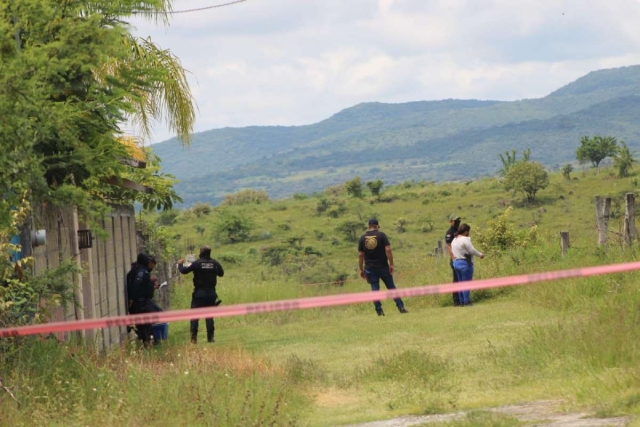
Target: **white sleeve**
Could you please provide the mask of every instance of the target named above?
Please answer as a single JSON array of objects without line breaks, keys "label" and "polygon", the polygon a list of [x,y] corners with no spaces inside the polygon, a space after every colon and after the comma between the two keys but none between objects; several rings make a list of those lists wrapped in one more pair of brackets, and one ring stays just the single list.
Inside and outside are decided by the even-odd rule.
[{"label": "white sleeve", "polygon": [[480,257],[482,254],[474,248],[472,244],[470,239],[465,239],[465,248],[469,254]]}]

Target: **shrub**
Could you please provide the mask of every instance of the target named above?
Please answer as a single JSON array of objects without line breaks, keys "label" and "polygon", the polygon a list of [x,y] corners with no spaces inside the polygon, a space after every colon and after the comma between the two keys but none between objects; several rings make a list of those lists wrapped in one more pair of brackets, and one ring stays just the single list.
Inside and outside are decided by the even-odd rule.
[{"label": "shrub", "polygon": [[359,198],[363,197],[363,188],[362,183],[360,177],[356,177],[351,180],[346,182],[344,186],[346,191],[350,196]]},{"label": "shrub", "polygon": [[242,213],[222,208],[224,209],[218,209],[216,221],[214,225],[214,236],[230,243],[235,243],[248,240],[250,233],[255,227],[255,225],[252,219]]},{"label": "shrub", "polygon": [[382,180],[378,179],[379,180],[370,181],[366,183],[367,186],[371,192],[372,196],[379,196],[381,190],[384,184]]},{"label": "shrub", "polygon": [[336,231],[342,234],[345,239],[349,241],[355,241],[358,239],[359,235],[364,229],[362,221],[347,220],[349,221],[342,222],[339,226],[336,227]]},{"label": "shrub", "polygon": [[537,239],[537,227],[535,225],[528,229],[516,230],[514,224],[510,220],[510,216],[513,208],[509,207],[503,214],[488,222],[486,228],[481,228],[473,232],[474,235],[479,245],[488,249],[503,250],[520,247],[523,248],[535,243]]},{"label": "shrub", "polygon": [[221,203],[222,206],[232,206],[252,204],[259,204],[264,203],[269,201],[269,197],[267,193],[263,190],[248,189],[244,189],[239,191],[235,193],[226,195]]},{"label": "shrub", "polygon": [[549,183],[549,177],[547,172],[541,164],[536,162],[525,162],[521,161],[510,167],[504,179],[503,183],[504,187],[507,191],[520,192],[524,193],[529,201],[534,201],[538,191],[547,187]]},{"label": "shrub", "polygon": [[303,193],[295,193],[293,196],[294,200],[304,200],[308,198],[307,194]]},{"label": "shrub", "polygon": [[173,225],[175,224],[178,216],[179,216],[180,212],[176,210],[172,209],[164,211],[162,211],[159,215],[157,221],[158,225],[164,226],[168,226]]},{"label": "shrub", "polygon": [[199,203],[194,205],[191,209],[191,212],[198,218],[202,218],[200,217],[208,215],[211,213],[212,209],[211,205],[208,203]]},{"label": "shrub", "polygon": [[398,218],[393,224],[395,228],[398,233],[403,233],[406,231],[406,227],[409,223],[408,219],[402,218]]}]

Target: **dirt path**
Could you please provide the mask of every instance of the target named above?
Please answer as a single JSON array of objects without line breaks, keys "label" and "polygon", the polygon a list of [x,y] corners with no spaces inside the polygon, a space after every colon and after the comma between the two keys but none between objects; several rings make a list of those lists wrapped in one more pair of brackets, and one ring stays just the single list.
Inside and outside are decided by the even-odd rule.
[{"label": "dirt path", "polygon": [[[631,420],[626,417],[604,418],[594,418],[592,414],[584,412],[565,413],[560,410],[562,402],[558,401],[541,401],[520,405],[515,405],[492,408],[485,410],[510,416],[516,418],[528,426],[584,427],[623,427]],[[466,412],[419,416],[408,416],[382,421],[377,421],[354,425],[347,427],[409,427],[423,424],[450,421],[464,417]]]}]

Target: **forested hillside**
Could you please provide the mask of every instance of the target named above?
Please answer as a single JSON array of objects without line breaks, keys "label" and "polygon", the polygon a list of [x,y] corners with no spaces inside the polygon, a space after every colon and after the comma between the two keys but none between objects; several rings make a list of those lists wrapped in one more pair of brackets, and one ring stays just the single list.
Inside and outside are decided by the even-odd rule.
[{"label": "forested hillside", "polygon": [[266,190],[274,198],[301,192],[313,192],[358,175],[366,180],[380,178],[390,183],[411,179],[444,180],[466,179],[494,173],[499,167],[498,154],[507,150],[531,148],[533,158],[552,168],[573,160],[580,136],[598,134],[612,135],[624,140],[633,148],[640,148],[640,65],[593,72],[543,98],[509,102],[466,100],[425,101],[399,104],[365,103],[346,109],[323,121],[312,125],[292,127],[255,127],[218,129],[196,134],[190,149],[183,149],[172,140],[154,145],[154,151],[163,159],[163,169],[181,179],[178,189],[187,204],[203,201],[217,203],[224,194],[248,187]]}]

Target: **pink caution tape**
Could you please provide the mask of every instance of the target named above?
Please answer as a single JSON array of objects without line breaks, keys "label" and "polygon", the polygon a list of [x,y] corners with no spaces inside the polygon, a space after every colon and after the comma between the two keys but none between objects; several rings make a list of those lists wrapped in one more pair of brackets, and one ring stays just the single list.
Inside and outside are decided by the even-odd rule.
[{"label": "pink caution tape", "polygon": [[43,334],[137,324],[182,321],[212,317],[230,317],[271,312],[345,305],[397,298],[403,298],[454,292],[465,290],[474,290],[534,283],[544,281],[592,276],[640,270],[640,262],[626,263],[547,272],[438,285],[429,285],[417,287],[376,292],[365,292],[255,303],[171,311],[147,314],[128,315],[86,320],[48,323],[19,327],[0,329],[0,338],[26,335]]}]

